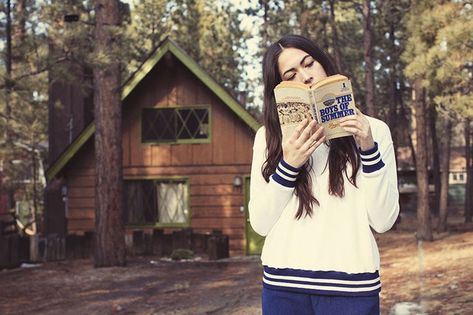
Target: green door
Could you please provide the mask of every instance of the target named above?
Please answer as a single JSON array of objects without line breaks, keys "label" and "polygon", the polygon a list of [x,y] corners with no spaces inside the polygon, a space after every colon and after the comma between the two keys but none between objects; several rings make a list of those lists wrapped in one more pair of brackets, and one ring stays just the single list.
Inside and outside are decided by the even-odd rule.
[{"label": "green door", "polygon": [[261,255],[262,249],[264,242],[264,238],[255,232],[251,226],[249,218],[248,206],[250,193],[250,178],[248,175],[245,179],[245,215],[246,225],[247,255]]}]

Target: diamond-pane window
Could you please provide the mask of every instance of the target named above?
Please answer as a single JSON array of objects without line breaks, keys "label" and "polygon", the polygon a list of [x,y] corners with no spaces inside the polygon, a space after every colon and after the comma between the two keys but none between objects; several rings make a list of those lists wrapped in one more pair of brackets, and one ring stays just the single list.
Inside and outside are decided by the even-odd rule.
[{"label": "diamond-pane window", "polygon": [[182,180],[125,180],[125,205],[126,209],[125,213],[126,223],[130,225],[182,224],[187,223],[189,214],[188,207],[188,186],[186,181]]},{"label": "diamond-pane window", "polygon": [[187,220],[188,209],[187,200],[187,185],[182,182],[161,182],[156,184],[157,200],[157,206],[159,217],[159,223],[185,223]]},{"label": "diamond-pane window", "polygon": [[160,142],[177,142],[180,140],[192,140],[209,139],[210,134],[209,121],[209,108],[195,107],[197,108],[146,108],[142,110],[142,141],[149,142],[155,141]]}]

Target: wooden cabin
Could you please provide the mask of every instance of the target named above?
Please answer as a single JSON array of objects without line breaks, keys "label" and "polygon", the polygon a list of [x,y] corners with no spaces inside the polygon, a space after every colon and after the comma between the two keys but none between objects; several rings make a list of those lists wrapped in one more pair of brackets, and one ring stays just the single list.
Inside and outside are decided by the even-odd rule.
[{"label": "wooden cabin", "polygon": [[[172,40],[166,38],[130,78],[122,91],[123,121],[122,127],[123,167],[127,236],[138,230],[147,233],[158,230],[166,235],[178,230],[191,228],[193,232],[205,234],[217,230],[228,236],[230,256],[250,254],[248,247],[254,235],[251,230],[248,238],[247,201],[253,139],[259,124],[231,95],[214,80]],[[46,233],[70,235],[83,235],[94,231],[95,205],[95,173],[94,140],[95,125],[93,119],[81,117],[64,118],[63,112],[73,112],[70,106],[79,106],[79,115],[90,115],[91,96],[84,96],[78,104],[76,88],[57,82],[51,82],[50,101],[50,151],[55,155],[47,171],[48,186],[45,199],[46,206],[45,223]],[[72,119],[83,124],[82,128],[69,126]],[[61,101],[62,107],[53,105]],[[63,144],[59,148],[53,144]]]},{"label": "wooden cabin", "polygon": [[[401,211],[406,212],[417,212],[417,182],[415,164],[410,147],[397,147],[397,163]],[[449,172],[448,186],[448,203],[451,213],[453,210],[458,211],[463,207],[465,199],[465,188],[467,176],[466,169],[465,147],[451,147],[448,174]],[[428,160],[429,182],[430,205],[435,203],[435,192],[433,168],[431,159]],[[436,209],[432,208],[432,213],[437,214]],[[444,169],[440,169],[442,174]],[[433,153],[429,153],[431,156]]]}]

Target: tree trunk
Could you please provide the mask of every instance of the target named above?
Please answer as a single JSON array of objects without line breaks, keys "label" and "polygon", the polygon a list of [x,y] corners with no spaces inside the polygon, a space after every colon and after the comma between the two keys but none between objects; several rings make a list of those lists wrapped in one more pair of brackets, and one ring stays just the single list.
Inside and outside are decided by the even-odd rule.
[{"label": "tree trunk", "polygon": [[399,91],[397,89],[396,82],[394,78],[394,75],[391,76],[392,88],[391,93],[392,99],[389,105],[388,115],[387,119],[388,125],[390,129],[392,132],[392,136],[393,144],[395,155],[396,165],[398,165],[397,148],[398,150],[398,140],[397,142],[398,134],[397,129],[395,125],[399,121],[397,116],[397,103],[398,95]]},{"label": "tree trunk", "polygon": [[448,192],[449,184],[448,186],[450,156],[452,123],[451,119],[447,116],[445,123],[445,131],[444,140],[442,143],[442,149],[441,151],[443,154],[441,169],[442,169],[441,178],[441,185],[439,205],[439,211],[438,232],[445,232],[447,229],[448,205]]},{"label": "tree trunk", "polygon": [[396,69],[399,59],[399,55],[395,54],[396,50],[396,45],[395,28],[394,23],[390,23],[389,40],[390,38],[391,49],[392,55],[391,53],[392,63],[390,76],[391,84],[391,95],[392,99],[389,103],[388,119],[387,120],[389,126],[392,133],[393,143],[395,155],[396,165],[398,165],[398,153],[397,155],[399,133],[398,128],[394,128],[399,121],[398,114],[398,110],[400,102],[399,99],[402,99],[402,91],[398,85],[399,79],[397,79],[397,69]]},{"label": "tree trunk", "polygon": [[330,45],[327,33],[327,20],[324,15],[322,15],[319,20],[322,25],[322,29],[323,47],[322,47],[324,51],[328,51],[330,47]]},{"label": "tree trunk", "polygon": [[299,24],[302,36],[309,37],[308,26],[308,22],[311,21],[310,11],[306,8],[305,1],[303,0],[299,0]]},{"label": "tree trunk", "polygon": [[[6,146],[8,146],[10,142],[11,134],[10,128],[11,112],[10,98],[12,89],[12,83],[11,79],[12,75],[12,30],[11,7],[11,1],[7,0],[5,5],[6,5],[5,11],[6,17],[5,34],[6,32],[6,47],[4,63],[5,63],[5,92],[4,99],[5,103],[4,120],[5,120],[4,125],[5,126],[3,135],[1,135],[2,139]],[[8,211],[10,211],[15,204],[14,197],[14,190],[10,186],[8,189]],[[5,163],[5,156],[2,154],[0,163]],[[2,175],[2,185],[4,179]]]},{"label": "tree trunk", "polygon": [[471,120],[467,118],[465,122],[464,132],[465,142],[466,171],[467,177],[467,182],[465,188],[465,202],[464,207],[465,223],[471,222],[472,218],[472,208],[473,198],[471,193],[473,186],[473,172],[472,153],[471,146],[472,146],[471,139]]},{"label": "tree trunk", "polygon": [[94,100],[96,129],[95,136],[96,178],[96,217],[95,226],[96,230],[94,263],[96,267],[107,266],[122,266],[126,265],[125,248],[125,236],[123,196],[122,157],[121,136],[122,126],[120,78],[120,63],[109,52],[117,52],[119,42],[114,37],[110,27],[120,25],[118,1],[96,0],[95,5],[96,22],[95,31],[95,48],[97,54],[108,56],[111,60],[106,64],[96,65],[93,70],[94,74],[95,88]]},{"label": "tree trunk", "polygon": [[269,24],[268,19],[269,9],[268,0],[261,0],[260,3],[264,13],[263,16],[263,30],[262,39],[263,47],[265,50],[269,43],[268,24]]},{"label": "tree trunk", "polygon": [[334,8],[335,0],[331,0],[329,1],[330,9],[330,13],[329,20],[332,31],[332,36],[334,52],[335,62],[338,73],[342,71],[342,68],[345,72],[346,70],[347,69],[343,69],[342,60],[340,49],[338,33],[335,20],[335,10]]},{"label": "tree trunk", "polygon": [[[405,119],[406,121],[411,122],[411,118],[412,116],[406,109],[406,107],[404,103],[403,94],[405,90],[405,85],[403,80],[402,78],[400,84],[399,99],[400,115],[401,119]],[[408,139],[409,145],[411,152],[412,157],[413,165],[416,165],[416,157],[414,145],[412,137],[412,131],[408,129]]]},{"label": "tree trunk", "polygon": [[11,7],[11,1],[7,0],[6,5],[6,27],[5,25],[6,32],[6,41],[5,64],[6,69],[5,80],[5,113],[4,111],[5,119],[5,127],[4,135],[5,143],[8,143],[10,138],[9,125],[11,117],[10,94],[11,94],[12,84],[11,78],[12,76],[12,30]]},{"label": "tree trunk", "polygon": [[374,100],[375,95],[374,84],[374,71],[372,51],[372,42],[371,19],[370,0],[364,0],[363,5],[363,42],[364,50],[365,72],[365,82],[366,92],[365,101],[368,115],[375,117]]},{"label": "tree trunk", "polygon": [[416,164],[417,186],[417,212],[418,226],[416,235],[417,239],[431,241],[433,240],[430,215],[429,210],[429,193],[428,180],[427,157],[426,114],[425,93],[421,80],[422,79],[417,79],[414,83],[415,95],[415,107],[416,129],[417,144],[416,147]]},{"label": "tree trunk", "polygon": [[14,69],[15,65],[20,62],[23,57],[22,52],[18,47],[23,47],[23,43],[26,38],[26,0],[15,0],[15,22],[13,26],[13,33],[12,31],[14,49],[15,53],[12,56],[12,63]]},{"label": "tree trunk", "polygon": [[[389,103],[389,108],[388,115],[387,119],[388,125],[392,131],[397,131],[394,127],[398,121],[397,114],[397,108],[398,92],[396,76],[396,67],[397,63],[392,61],[392,66],[390,70],[391,91],[391,99]],[[395,41],[395,35],[394,26],[392,22],[390,25],[389,40],[390,38],[390,47],[392,52],[391,61],[394,57],[394,53],[396,48]],[[397,132],[392,132],[393,140],[395,140]],[[392,141],[395,143],[398,141]]]},{"label": "tree trunk", "polygon": [[[428,114],[429,121],[432,149],[432,166],[433,178],[435,190],[435,196],[434,203],[431,208],[433,213],[438,213],[440,204],[441,187],[441,183],[440,162],[439,157],[440,153],[438,147],[438,141],[437,137],[436,128],[437,112],[434,104],[430,104],[429,109],[429,116]],[[443,155],[447,151],[442,151]]]},{"label": "tree trunk", "polygon": [[42,231],[38,228],[42,226],[38,223],[38,213],[37,200],[38,196],[37,189],[37,175],[36,154],[35,147],[36,147],[35,143],[33,140],[31,151],[31,155],[33,170],[32,174],[33,178],[33,183],[32,187],[33,199],[32,220],[32,228],[35,233],[41,232]]}]

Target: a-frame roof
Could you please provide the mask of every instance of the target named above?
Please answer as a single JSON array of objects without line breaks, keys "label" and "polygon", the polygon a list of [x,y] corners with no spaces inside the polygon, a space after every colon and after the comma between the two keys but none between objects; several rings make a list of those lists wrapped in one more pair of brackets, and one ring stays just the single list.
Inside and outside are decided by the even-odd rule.
[{"label": "a-frame roof", "polygon": [[[171,53],[181,62],[217,96],[231,110],[245,123],[253,130],[255,131],[260,127],[260,123],[243,108],[238,101],[234,98],[210,76],[186,53],[171,39],[165,38],[156,49],[145,61],[141,66],[126,82],[122,90],[122,101],[130,94],[162,58],[167,52]],[[48,169],[46,173],[47,182],[57,175],[68,163],[80,149],[94,134],[96,129],[95,123],[93,120],[66,149],[52,165]]]}]

